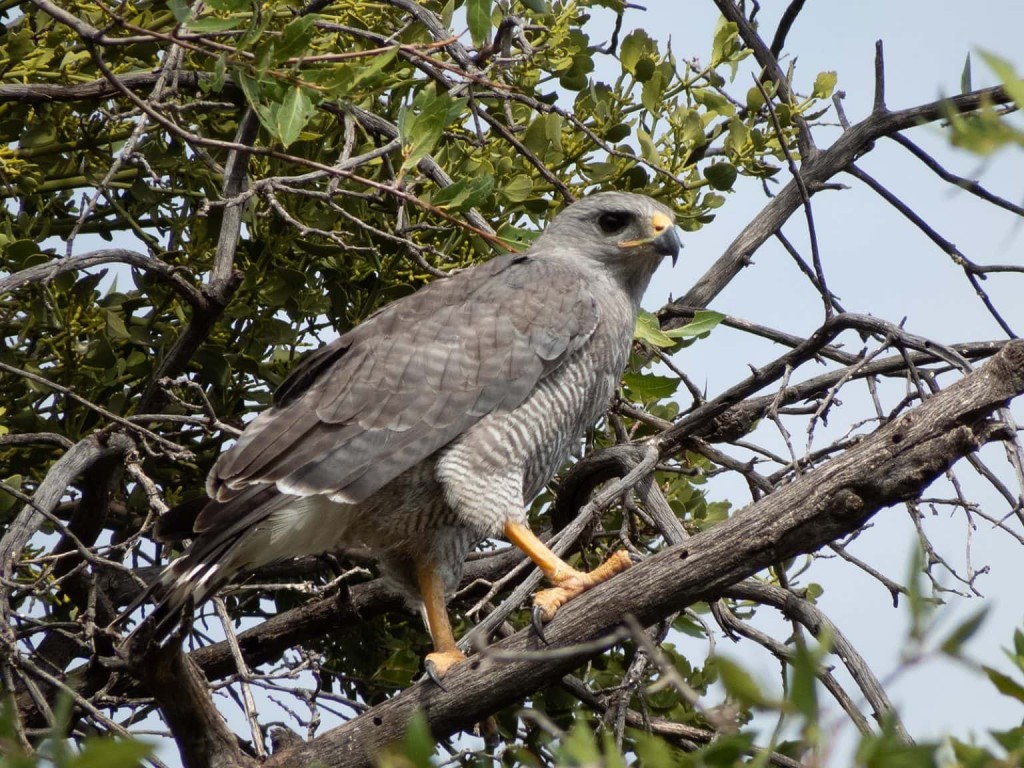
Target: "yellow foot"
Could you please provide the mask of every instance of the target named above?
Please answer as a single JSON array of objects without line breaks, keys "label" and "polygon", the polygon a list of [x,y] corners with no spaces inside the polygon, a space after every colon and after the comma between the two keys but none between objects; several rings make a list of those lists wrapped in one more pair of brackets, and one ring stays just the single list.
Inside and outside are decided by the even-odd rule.
[{"label": "yellow foot", "polygon": [[589,573],[578,571],[574,569],[567,573],[556,573],[551,579],[557,586],[537,592],[534,597],[533,620],[534,626],[540,635],[539,625],[551,620],[560,607],[571,599],[632,566],[632,560],[627,550],[619,550],[597,568]]},{"label": "yellow foot", "polygon": [[453,649],[447,651],[433,652],[428,654],[425,659],[424,665],[427,674],[433,682],[443,689],[442,680],[452,666],[465,660],[466,656],[459,649]]}]

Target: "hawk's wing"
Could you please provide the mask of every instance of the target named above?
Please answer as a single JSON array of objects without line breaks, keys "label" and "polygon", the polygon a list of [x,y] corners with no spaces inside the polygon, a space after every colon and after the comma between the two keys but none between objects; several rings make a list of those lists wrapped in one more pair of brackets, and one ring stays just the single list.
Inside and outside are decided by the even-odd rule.
[{"label": "hawk's wing", "polygon": [[[212,498],[225,502],[251,486],[273,483],[284,493],[304,496],[324,493],[341,502],[359,502],[457,437],[484,416],[495,411],[511,411],[522,403],[541,380],[591,337],[599,321],[597,304],[579,273],[560,260],[510,254],[433,284],[381,310],[345,335],[306,358],[280,387],[275,405],[252,422],[234,446],[217,460],[207,483]],[[216,509],[237,505],[211,504],[197,523],[197,532],[218,526]]]}]

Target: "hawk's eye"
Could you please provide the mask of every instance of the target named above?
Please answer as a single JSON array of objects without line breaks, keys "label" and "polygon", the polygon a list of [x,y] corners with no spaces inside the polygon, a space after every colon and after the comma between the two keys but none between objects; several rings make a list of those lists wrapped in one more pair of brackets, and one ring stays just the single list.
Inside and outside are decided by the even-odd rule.
[{"label": "hawk's eye", "polygon": [[630,214],[622,212],[607,212],[600,215],[597,221],[600,228],[605,234],[613,234],[621,231],[629,224],[632,218]]}]

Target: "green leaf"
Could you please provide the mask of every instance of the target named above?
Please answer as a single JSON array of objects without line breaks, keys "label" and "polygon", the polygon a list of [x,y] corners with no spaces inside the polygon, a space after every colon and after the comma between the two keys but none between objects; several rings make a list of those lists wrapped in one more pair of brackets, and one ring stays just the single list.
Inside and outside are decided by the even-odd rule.
[{"label": "green leaf", "polygon": [[1024,687],[1007,675],[993,668],[984,665],[982,668],[1000,693],[1015,699],[1024,704]]},{"label": "green leaf", "polygon": [[511,203],[521,202],[531,195],[533,191],[533,182],[529,175],[521,174],[514,177],[507,183],[500,188],[501,194]]},{"label": "green leaf", "polygon": [[705,336],[721,323],[725,316],[721,313],[709,310],[698,310],[694,315],[694,319],[685,325],[665,332],[667,336],[673,339],[693,338]]},{"label": "green leaf", "polygon": [[634,741],[638,761],[637,765],[647,768],[676,768],[679,764],[678,757],[674,754],[671,746],[662,738],[646,732],[632,729],[628,732]]},{"label": "green leaf", "polygon": [[971,57],[969,51],[966,55],[960,81],[961,93],[964,94],[968,93],[973,90],[972,85]]},{"label": "green leaf", "polygon": [[731,768],[746,763],[744,759],[749,753],[753,745],[753,734],[743,732],[723,736],[714,740],[707,746],[700,750],[701,766],[718,766]]},{"label": "green leaf", "polygon": [[222,53],[217,58],[214,63],[214,74],[213,81],[209,86],[210,91],[217,93],[221,92],[226,81],[226,54]]},{"label": "green leaf", "polygon": [[660,72],[655,72],[648,78],[642,80],[643,84],[641,95],[641,102],[646,109],[653,114],[657,114],[663,104],[665,93],[665,79]]},{"label": "green leaf", "polygon": [[431,203],[439,207],[454,210],[465,210],[478,205],[488,198],[494,189],[494,178],[488,174],[467,179],[461,179],[442,189],[433,196]]},{"label": "green leaf", "polygon": [[637,131],[637,138],[640,145],[642,157],[649,162],[656,164],[660,162],[659,153],[650,134],[643,130],[638,128]]},{"label": "green leaf", "polygon": [[619,48],[619,58],[623,69],[635,76],[640,62],[645,59],[655,60],[658,54],[657,44],[643,29],[635,29],[623,38]]},{"label": "green leaf", "polygon": [[492,0],[468,0],[466,8],[468,26],[474,45],[478,47],[487,43],[490,36],[492,24],[491,20],[492,6]]},{"label": "green leaf", "polygon": [[1024,146],[1024,132],[1016,130],[989,105],[983,105],[979,111],[971,114],[958,114],[951,108],[947,108],[947,116],[952,132],[951,143],[955,146],[962,147],[978,154],[987,155],[1013,142]]},{"label": "green leaf", "polygon": [[811,582],[806,588],[804,596],[809,602],[813,603],[824,594],[824,589],[820,584]]},{"label": "green leaf", "polygon": [[1024,658],[1024,632],[1017,628],[1014,633],[1014,651],[1017,656]]},{"label": "green leaf", "polygon": [[1018,726],[1005,731],[989,731],[994,740],[1008,752],[1024,753],[1024,726]]},{"label": "green leaf", "polygon": [[94,738],[86,741],[82,750],[73,760],[70,764],[74,768],[132,768],[142,765],[142,760],[152,754],[153,746],[142,742],[130,739]]},{"label": "green leaf", "polygon": [[525,250],[535,241],[539,234],[536,230],[521,228],[506,224],[499,228],[497,235],[509,248],[515,251]]},{"label": "green leaf", "polygon": [[952,656],[958,656],[963,646],[979,629],[987,616],[988,608],[983,606],[958,625],[940,646],[942,652]]},{"label": "green leaf", "polygon": [[11,28],[5,29],[4,38],[0,43],[0,47],[4,48],[9,61],[15,61],[27,58],[36,51],[36,44],[33,38],[33,32],[29,25],[21,25],[21,29],[16,31]]},{"label": "green leaf", "polygon": [[725,191],[731,190],[737,178],[738,173],[736,167],[728,162],[718,162],[710,165],[703,169],[703,174],[705,178],[714,189]]},{"label": "green leaf", "polygon": [[315,107],[306,90],[300,86],[293,86],[287,92],[275,115],[275,133],[285,148],[298,138],[303,128],[315,112]]},{"label": "green leaf", "polygon": [[[874,768],[934,768],[938,765],[945,766],[955,765],[959,767],[966,765],[957,761],[937,761],[936,745],[927,743],[921,744],[906,744],[903,736],[897,735],[892,717],[883,716],[881,734],[870,733],[862,736],[854,758],[849,764]],[[954,740],[952,746],[957,752],[957,744]]]},{"label": "green leaf", "polygon": [[716,67],[731,57],[738,46],[739,35],[738,26],[735,22],[728,22],[721,16],[714,34],[711,58],[711,66]]},{"label": "green leaf", "polygon": [[728,136],[723,144],[729,156],[742,160],[748,148],[752,144],[752,133],[749,127],[741,120],[734,118],[729,122]]},{"label": "green leaf", "polygon": [[527,8],[537,13],[546,13],[548,9],[546,0],[520,0],[521,3]]},{"label": "green leaf", "polygon": [[248,103],[255,108],[258,108],[261,102],[258,81],[243,71],[239,70],[234,75],[236,80],[240,85]]},{"label": "green leaf", "polygon": [[827,71],[818,74],[815,80],[812,93],[813,97],[823,99],[831,97],[837,83],[837,73],[834,71]]},{"label": "green leaf", "polygon": [[[4,490],[0,489],[0,521],[7,522],[7,513],[17,505],[21,503],[16,497]],[[19,474],[13,474],[4,479],[5,485],[15,490],[21,490],[24,479],[23,475]],[[4,427],[0,434],[6,434],[8,428]]]},{"label": "green leaf", "polygon": [[641,310],[638,315],[634,332],[634,338],[638,340],[649,344],[656,347],[670,347],[675,345],[675,340],[670,336],[660,329],[660,325],[656,317],[652,314]]},{"label": "green leaf", "polygon": [[808,724],[812,724],[818,721],[817,672],[821,659],[824,654],[824,650],[810,650],[805,643],[798,643],[795,648],[792,659],[792,674],[788,697],[790,702],[805,719]]},{"label": "green leaf", "polygon": [[358,92],[377,77],[394,59],[398,52],[398,46],[394,46],[388,50],[375,54],[368,64],[354,69],[351,82],[344,86],[339,83],[338,90],[344,89],[349,92]]},{"label": "green leaf", "polygon": [[275,46],[275,59],[280,62],[290,58],[299,56],[308,52],[314,29],[314,24],[320,17],[315,14],[309,14],[294,19],[286,26]]},{"label": "green leaf", "polygon": [[434,768],[434,763],[432,759],[436,746],[423,711],[417,709],[407,723],[404,739],[400,743],[389,745],[378,757],[378,765],[382,768]]},{"label": "green leaf", "polygon": [[20,148],[43,148],[56,142],[58,136],[56,128],[53,124],[47,121],[39,121],[34,124],[27,125],[19,137],[18,141]]},{"label": "green leaf", "polygon": [[735,106],[731,103],[727,97],[710,88],[695,88],[691,93],[696,102],[706,107],[708,111],[725,116],[731,116],[735,114],[736,110]]},{"label": "green leaf", "polygon": [[689,636],[700,639],[706,638],[707,634],[703,626],[689,618],[686,614],[680,614],[678,618],[672,623],[672,628]]},{"label": "green leaf", "polygon": [[30,239],[18,239],[5,245],[3,249],[4,270],[16,271],[48,260],[46,256],[41,254],[39,246],[36,242]]},{"label": "green leaf", "polygon": [[425,90],[417,94],[411,108],[403,108],[400,112],[398,125],[404,148],[405,156],[402,169],[412,168],[432,151],[448,125],[465,105],[465,100],[454,100],[443,94],[439,95]]},{"label": "green leaf", "polygon": [[1008,95],[1012,98],[1019,108],[1024,108],[1024,80],[1019,77],[1009,61],[989,52],[981,50],[980,54],[986,63],[1001,81]]},{"label": "green leaf", "polygon": [[623,378],[625,385],[633,395],[643,402],[657,401],[672,396],[678,388],[680,382],[678,378],[662,376],[653,374],[646,374],[630,372],[625,374]]},{"label": "green leaf", "polygon": [[234,29],[249,21],[246,17],[240,16],[236,16],[225,18],[210,16],[188,22],[187,26],[190,31],[198,33],[217,32]]},{"label": "green leaf", "polygon": [[253,0],[207,0],[202,4],[206,9],[238,13],[247,10],[251,10],[253,5]]},{"label": "green leaf", "polygon": [[128,330],[120,313],[112,310],[105,313],[105,333],[109,338],[121,340],[132,338]]},{"label": "green leaf", "polygon": [[631,131],[631,127],[625,123],[621,123],[607,128],[604,132],[604,138],[610,142],[617,142],[621,141],[630,135]]},{"label": "green leaf", "polygon": [[588,726],[585,719],[580,718],[559,746],[556,763],[560,765],[574,765],[578,766],[599,765],[603,763],[601,753],[594,735]]},{"label": "green leaf", "polygon": [[746,105],[749,111],[757,113],[756,112],[762,108],[765,103],[764,95],[760,89],[755,86],[747,90],[746,99]]},{"label": "green leaf", "polygon": [[191,17],[191,6],[184,0],[168,0],[168,6],[176,20],[180,23],[185,24]]},{"label": "green leaf", "polygon": [[906,580],[908,604],[911,616],[910,637],[914,639],[920,639],[924,636],[925,625],[930,615],[934,610],[934,603],[926,599],[922,575],[925,561],[925,556],[922,547],[915,546],[912,551],[912,557],[909,574]]},{"label": "green leaf", "polygon": [[769,708],[777,705],[768,696],[761,691],[760,687],[749,673],[738,664],[724,657],[716,656],[711,662],[717,670],[721,682],[728,694],[744,705]]},{"label": "green leaf", "polygon": [[[987,749],[972,743],[967,743],[952,737],[946,742],[951,746],[955,762],[939,763],[944,767],[954,765],[958,768],[991,768],[1008,764],[1001,761],[996,761],[993,754]],[[929,768],[936,764],[932,761],[927,761],[922,760],[920,764]]]}]

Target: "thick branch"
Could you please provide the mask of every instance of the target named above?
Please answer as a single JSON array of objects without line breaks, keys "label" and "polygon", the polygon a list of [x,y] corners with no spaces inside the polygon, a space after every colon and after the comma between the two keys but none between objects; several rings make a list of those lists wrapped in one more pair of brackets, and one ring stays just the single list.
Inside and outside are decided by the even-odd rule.
[{"label": "thick branch", "polygon": [[[829,149],[819,151],[812,161],[805,161],[801,166],[800,171],[804,184],[811,195],[821,190],[832,177],[844,171],[878,139],[918,125],[940,119],[950,111],[963,114],[976,110],[984,104],[1004,104],[1012,101],[1003,87],[993,87],[903,110],[874,113],[844,132]],[[670,305],[682,307],[706,307],[744,267],[751,263],[751,258],[761,245],[775,233],[803,203],[797,180],[791,180],[736,237],[723,254],[689,291]],[[664,325],[669,328],[679,327],[683,322],[669,318]]]},{"label": "thick branch", "polygon": [[24,506],[15,520],[8,528],[0,544],[0,574],[6,580],[12,580],[15,565],[24,547],[46,519],[45,515],[54,509],[71,484],[86,471],[104,459],[123,454],[134,447],[133,441],[123,433],[116,432],[106,436],[93,435],[80,441],[71,448],[52,466],[32,497],[32,504]]},{"label": "thick branch", "polygon": [[193,662],[184,653],[176,642],[163,647],[153,646],[135,667],[134,671],[145,683],[156,699],[177,743],[184,765],[188,768],[240,768],[257,765],[256,761],[241,752],[238,741],[213,704],[205,681]]},{"label": "thick branch", "polygon": [[0,296],[32,283],[50,281],[64,273],[112,263],[123,263],[150,273],[168,285],[186,301],[195,308],[204,308],[207,302],[200,292],[179,275],[173,267],[159,260],[129,249],[114,248],[95,251],[69,258],[56,258],[48,262],[23,269],[0,280]]},{"label": "thick branch", "polygon": [[[104,77],[86,83],[68,84],[33,83],[27,84],[0,84],[0,103],[15,102],[30,104],[53,102],[67,102],[85,100],[102,99],[121,94],[121,89]],[[160,78],[160,72],[121,73],[117,78],[119,86],[133,91],[150,89]],[[202,81],[212,81],[213,75],[205,73],[184,71],[175,74],[175,84],[177,88],[186,90],[198,88]]]},{"label": "thick branch", "polygon": [[[1024,389],[1024,342],[1010,342],[989,363],[874,433],[835,460],[803,476],[712,529],[656,555],[565,606],[544,632],[552,648],[561,649],[600,638],[629,612],[646,626],[699,600],[713,600],[732,585],[781,560],[812,551],[856,529],[880,509],[915,496],[955,461],[991,440],[1004,437],[1005,428],[987,418]],[[490,660],[488,650],[449,672],[445,691],[430,683],[418,685],[307,744],[286,749],[269,760],[268,766],[302,765],[318,760],[325,766],[369,766],[382,746],[401,738],[413,712],[423,710],[434,734],[440,737],[465,728],[565,675],[595,650],[577,657],[562,653],[545,658],[503,663]],[[498,653],[544,649],[532,631],[524,630],[494,646]]]}]

